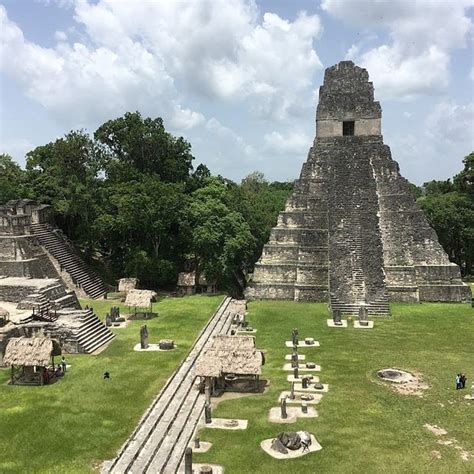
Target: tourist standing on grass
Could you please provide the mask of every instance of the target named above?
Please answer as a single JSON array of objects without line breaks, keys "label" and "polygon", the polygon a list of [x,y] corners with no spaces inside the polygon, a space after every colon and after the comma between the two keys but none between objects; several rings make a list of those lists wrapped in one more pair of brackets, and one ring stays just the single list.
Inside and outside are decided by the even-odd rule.
[{"label": "tourist standing on grass", "polygon": [[63,373],[67,372],[66,371],[66,361],[64,356],[62,356],[61,361],[61,365]]},{"label": "tourist standing on grass", "polygon": [[461,388],[464,389],[465,387],[466,382],[467,378],[463,372],[460,377]]},{"label": "tourist standing on grass", "polygon": [[461,388],[461,375],[458,373],[456,377],[456,390],[457,390]]}]

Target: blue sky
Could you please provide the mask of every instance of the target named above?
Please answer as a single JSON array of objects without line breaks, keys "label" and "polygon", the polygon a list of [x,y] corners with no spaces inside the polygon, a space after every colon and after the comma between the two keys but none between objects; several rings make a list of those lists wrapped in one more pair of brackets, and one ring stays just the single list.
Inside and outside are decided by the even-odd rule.
[{"label": "blue sky", "polygon": [[446,179],[461,170],[461,159],[474,149],[474,125],[473,0],[352,0],[292,1],[202,0],[186,1],[53,0],[0,0],[0,89],[1,97],[0,152],[7,152],[23,165],[28,151],[81,127],[92,132],[104,121],[138,109],[144,116],[163,117],[168,130],[191,141],[196,164],[205,162],[212,171],[237,181],[257,169],[273,180],[295,180],[314,138],[317,94],[325,68],[347,58],[367,68],[383,110],[382,129],[385,143],[389,145],[405,177],[418,184],[431,179]]}]

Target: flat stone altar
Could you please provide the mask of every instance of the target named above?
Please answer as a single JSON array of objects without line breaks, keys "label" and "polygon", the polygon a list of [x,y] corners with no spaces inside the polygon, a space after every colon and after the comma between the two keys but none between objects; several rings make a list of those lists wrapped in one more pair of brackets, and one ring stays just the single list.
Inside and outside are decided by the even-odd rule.
[{"label": "flat stone altar", "polygon": [[360,321],[356,320],[354,322],[354,328],[359,329],[373,329],[374,327],[374,321],[367,321],[367,325],[361,325]]},{"label": "flat stone altar", "polygon": [[[316,364],[314,368],[307,368],[305,364],[299,364],[297,369],[301,372],[309,372],[313,371],[317,372],[321,371],[321,366]],[[283,370],[288,371],[293,371],[294,369],[291,364],[292,363],[285,363],[283,367]]]},{"label": "flat stone altar", "polygon": [[346,328],[348,327],[348,323],[347,320],[341,320],[341,323],[343,324],[339,324],[339,325],[334,322],[333,319],[327,319],[327,325],[328,327],[337,328]]},{"label": "flat stone altar", "polygon": [[137,352],[151,352],[155,351],[164,352],[169,352],[174,350],[178,347],[175,344],[172,349],[161,349],[159,345],[159,344],[152,343],[154,344],[148,344],[148,348],[142,348],[140,343],[139,343],[134,346],[133,350]]},{"label": "flat stone altar", "polygon": [[203,425],[203,428],[211,428],[229,430],[242,430],[247,429],[248,424],[248,420],[240,419],[236,419],[214,418],[213,416],[211,423],[207,423]]},{"label": "flat stone altar", "polygon": [[[289,398],[292,392],[288,391],[284,391],[280,393],[278,401],[279,401],[283,398],[286,398],[288,404],[297,404],[301,405],[302,402],[306,402],[309,405],[315,404],[319,404],[324,395],[318,393],[294,392],[294,399]],[[310,399],[306,398],[309,394],[312,398]]]},{"label": "flat stone altar", "polygon": [[260,445],[263,450],[268,454],[274,458],[279,459],[292,459],[304,456],[313,452],[316,452],[322,449],[322,447],[313,435],[311,435],[311,444],[305,452],[302,448],[294,451],[288,450],[288,454],[284,454],[274,450],[271,447],[274,438],[267,439],[262,441]]},{"label": "flat stone altar", "polygon": [[272,407],[269,412],[268,421],[272,423],[282,423],[289,424],[294,423],[300,418],[314,418],[318,417],[318,413],[316,409],[312,407],[307,407],[307,413],[303,413],[301,406],[298,407],[294,406],[288,406],[286,409],[287,414],[287,418],[281,418],[281,411],[280,407]]},{"label": "flat stone altar", "polygon": [[[299,378],[295,378],[293,374],[291,374],[287,376],[287,381],[291,383],[294,382],[301,382],[302,378],[308,376],[308,374],[302,375],[304,374],[299,374]],[[311,383],[317,383],[320,381],[318,376],[312,376]]]},{"label": "flat stone altar", "polygon": [[296,391],[305,392],[316,392],[314,393],[323,392],[328,392],[329,385],[327,384],[322,384],[324,388],[320,389],[315,389],[314,384],[319,382],[314,382],[312,380],[307,388],[303,388],[302,383],[298,382],[295,382],[294,386],[294,390]]},{"label": "flat stone altar", "polygon": [[[317,341],[315,340],[312,344],[308,344],[304,342],[304,340],[300,341],[299,340],[297,347],[300,348],[306,348],[319,347],[320,345],[319,341]],[[285,346],[289,348],[295,347],[292,341],[285,341]]]},{"label": "flat stone altar", "polygon": [[[298,360],[301,361],[305,360],[306,358],[306,356],[302,354],[298,354]],[[287,354],[286,356],[285,354],[285,360],[292,360],[292,356],[291,354]]]}]

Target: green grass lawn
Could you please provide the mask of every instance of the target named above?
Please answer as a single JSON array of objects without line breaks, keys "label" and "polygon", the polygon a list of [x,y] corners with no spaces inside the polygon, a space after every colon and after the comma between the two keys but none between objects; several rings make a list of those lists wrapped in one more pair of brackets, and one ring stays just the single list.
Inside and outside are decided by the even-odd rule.
[{"label": "green grass lawn", "polygon": [[[163,338],[173,338],[178,347],[174,352],[134,352],[133,347],[139,340],[139,328],[142,321],[132,321],[126,329],[113,329],[117,335],[107,349],[98,355],[68,355],[67,360],[72,366],[64,379],[55,384],[41,387],[25,387],[8,385],[9,369],[0,369],[0,472],[56,472],[60,473],[89,472],[99,462],[113,457],[118,449],[130,434],[147,407],[166,381],[180,361],[184,359],[200,330],[222,300],[222,296],[194,296],[178,299],[167,298],[154,305],[154,311],[158,311],[161,316],[147,322],[150,342],[155,342]],[[117,302],[107,301],[82,300],[83,305],[88,304],[93,307],[97,315],[104,318],[105,314]],[[105,382],[101,376],[106,369],[111,373],[111,379]]]},{"label": "green grass lawn", "polygon": [[[459,445],[474,455],[474,403],[462,399],[470,389],[459,391],[454,390],[455,373],[462,371],[467,374],[469,388],[474,378],[474,312],[470,305],[436,304],[409,305],[393,304],[391,318],[377,319],[373,330],[331,329],[326,326],[327,305],[284,302],[254,302],[249,304],[249,321],[257,330],[257,347],[267,350],[263,376],[271,382],[268,393],[221,402],[214,412],[214,416],[249,419],[249,428],[244,431],[225,431],[202,429],[201,440],[210,441],[214,444],[208,453],[194,456],[196,462],[214,462],[224,465],[227,473],[351,473],[474,472],[474,458],[467,462],[461,460],[458,450],[437,443],[438,439],[456,439]],[[289,387],[283,370],[284,356],[291,351],[284,347],[284,341],[290,339],[292,327],[298,327],[302,338],[312,336],[319,339],[322,347],[300,351],[323,367],[319,375],[322,383],[329,383],[329,390],[317,407],[319,418],[302,420],[287,425],[268,423],[267,418],[270,407],[277,406],[279,393]],[[294,460],[276,461],[260,449],[260,442],[284,430],[306,430],[313,433],[324,448],[320,451]],[[374,382],[376,370],[390,366],[420,372],[431,387],[422,398],[398,395],[381,382]],[[439,425],[448,431],[448,435],[438,438],[422,426],[426,423]],[[434,449],[441,453],[442,459],[433,459],[431,453]]]}]

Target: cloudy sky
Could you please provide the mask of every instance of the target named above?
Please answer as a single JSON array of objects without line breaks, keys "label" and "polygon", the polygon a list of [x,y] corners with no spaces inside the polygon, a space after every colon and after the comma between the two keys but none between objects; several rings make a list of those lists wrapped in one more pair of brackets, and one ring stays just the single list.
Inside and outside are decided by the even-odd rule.
[{"label": "cloudy sky", "polygon": [[190,140],[196,161],[206,163],[212,172],[237,180],[258,169],[272,180],[296,179],[314,137],[317,96],[325,68],[347,58],[368,69],[383,110],[382,126],[384,138],[406,177],[417,184],[432,179],[446,179],[461,169],[461,159],[474,149],[474,92],[473,35],[474,0],[181,0],[0,0],[0,75],[1,81],[0,152],[9,153],[23,165],[26,152],[81,127],[93,132],[104,121],[138,109],[144,116],[163,117],[167,129]]}]

